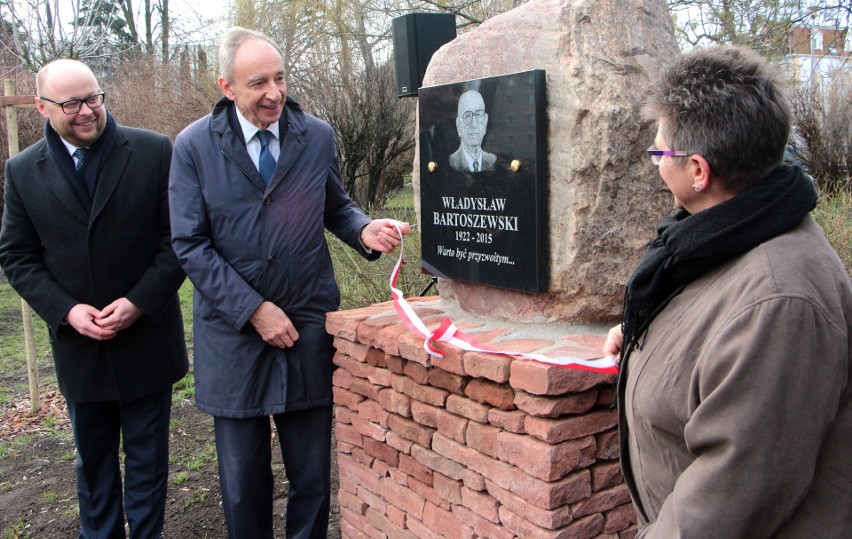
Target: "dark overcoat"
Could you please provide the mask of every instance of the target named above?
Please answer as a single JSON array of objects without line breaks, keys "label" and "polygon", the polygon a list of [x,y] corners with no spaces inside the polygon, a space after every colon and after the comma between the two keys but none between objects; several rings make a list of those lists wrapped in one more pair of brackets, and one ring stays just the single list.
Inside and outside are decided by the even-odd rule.
[{"label": "dark overcoat", "polygon": [[[325,329],[325,313],[338,309],[339,293],[324,233],[326,228],[367,258],[377,258],[379,253],[367,254],[360,242],[360,230],[371,221],[347,195],[341,183],[333,131],[328,124],[302,111],[295,101],[288,99],[279,124],[282,150],[273,176],[267,187],[249,156],[232,100],[222,99],[210,114],[187,127],[176,139],[170,181],[172,239],[175,252],[196,289],[194,301],[194,367],[197,407],[214,415],[239,418],[273,414],[328,405],[332,402],[333,345]],[[290,317],[300,335],[294,347],[282,350],[265,344],[248,319],[265,299],[276,304]]]},{"label": "dark overcoat", "polygon": [[[0,236],[0,263],[11,285],[48,325],[59,387],[65,397],[74,402],[118,400],[125,402],[165,389],[185,375],[188,365],[181,314],[177,291],[185,277],[170,246],[167,187],[171,148],[168,137],[148,131],[118,126],[116,146],[103,165],[97,181],[91,212],[88,216],[48,151],[44,138],[8,161],[5,168],[5,208]],[[124,296],[145,313],[136,322],[105,342],[81,336],[74,328],[61,322],[74,304],[85,303],[100,309]]]}]

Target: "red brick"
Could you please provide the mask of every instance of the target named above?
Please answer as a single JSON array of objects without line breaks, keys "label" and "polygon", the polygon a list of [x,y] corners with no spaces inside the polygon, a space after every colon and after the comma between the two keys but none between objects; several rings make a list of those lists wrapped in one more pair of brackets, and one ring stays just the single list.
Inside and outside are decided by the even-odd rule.
[{"label": "red brick", "polygon": [[353,494],[357,492],[358,483],[352,480],[352,479],[341,474],[338,474],[339,486],[340,490]]},{"label": "red brick", "polygon": [[605,514],[605,522],[604,531],[610,533],[619,532],[625,530],[637,522],[636,512],[631,502],[614,508]]},{"label": "red brick", "polygon": [[349,408],[342,406],[335,406],[334,409],[335,419],[336,423],[347,424],[351,424],[351,416],[356,413]]},{"label": "red brick", "polygon": [[428,384],[437,387],[448,390],[452,393],[459,395],[463,395],[465,386],[468,380],[467,378],[439,368],[433,368],[428,370]]},{"label": "red brick", "polygon": [[435,491],[439,496],[452,504],[462,504],[462,497],[461,493],[462,489],[462,481],[451,479],[439,473],[435,473],[433,487]]},{"label": "red brick", "polygon": [[526,338],[522,339],[504,340],[489,343],[494,348],[506,352],[514,352],[529,353],[538,352],[543,349],[548,348],[554,345],[554,341],[547,339],[533,339]]},{"label": "red brick", "polygon": [[484,454],[494,458],[498,458],[498,448],[497,435],[501,430],[490,425],[486,425],[474,422],[470,422],[466,433],[465,440],[458,440],[466,442],[468,446]]},{"label": "red brick", "polygon": [[463,364],[465,372],[472,377],[483,378],[502,384],[508,382],[510,374],[510,369],[512,358],[504,355],[498,354],[479,352],[466,352],[463,356]]},{"label": "red brick", "polygon": [[341,507],[347,508],[359,514],[364,514],[368,504],[356,495],[345,491],[340,490],[338,493],[338,500]]},{"label": "red brick", "polygon": [[467,398],[456,395],[449,395],[446,401],[446,409],[451,412],[468,418],[481,423],[487,423],[488,419],[488,413],[489,407]]},{"label": "red brick", "polygon": [[514,399],[514,392],[511,387],[480,378],[472,380],[465,388],[465,395],[478,402],[487,404],[503,410],[511,410],[515,408]]},{"label": "red brick", "polygon": [[334,371],[332,379],[333,385],[344,389],[348,389],[353,379],[353,375],[348,371],[341,368],[339,368]]},{"label": "red brick", "polygon": [[603,515],[597,513],[577,519],[564,529],[568,533],[568,537],[580,539],[590,539],[598,536],[603,532],[605,519]]},{"label": "red brick", "polygon": [[437,428],[439,432],[457,441],[464,443],[465,439],[465,433],[471,420],[440,409],[436,413],[437,419]]},{"label": "red brick", "polygon": [[[379,532],[371,527],[367,521],[365,516],[354,512],[345,507],[340,507],[341,523],[341,530],[342,536],[348,539],[369,539]],[[366,531],[370,530],[372,534]]]},{"label": "red brick", "polygon": [[597,454],[597,459],[602,460],[618,459],[620,452],[620,443],[617,429],[610,431],[596,434],[596,442],[598,447]]},{"label": "red brick", "polygon": [[410,454],[411,447],[414,442],[403,438],[393,431],[389,430],[386,434],[386,443],[395,449],[396,449],[405,454]]},{"label": "red brick", "polygon": [[365,400],[358,405],[357,412],[361,419],[367,420],[378,424],[384,427],[387,427],[389,412],[382,407],[377,401],[369,400]]},{"label": "red brick", "polygon": [[333,359],[334,364],[347,371],[354,376],[357,377],[365,378],[365,369],[369,366],[364,363],[338,351],[334,354]]},{"label": "red brick", "polygon": [[447,399],[448,392],[442,389],[419,384],[408,378],[397,375],[393,375],[392,386],[395,390],[407,395],[413,399],[434,406],[443,407]]},{"label": "red brick", "polygon": [[595,440],[591,437],[554,444],[543,442],[532,437],[505,432],[500,432],[497,437],[499,459],[515,465],[531,476],[547,481],[554,481],[563,477],[575,469],[588,467],[596,461],[594,457],[596,449]]},{"label": "red brick", "polygon": [[375,346],[390,355],[399,356],[399,339],[401,335],[409,332],[409,329],[402,323],[398,323],[398,324],[381,329],[375,336]]},{"label": "red brick", "polygon": [[397,508],[392,505],[387,505],[386,509],[387,515],[388,520],[396,526],[405,530],[406,526],[406,521],[407,513]]},{"label": "red brick", "polygon": [[340,475],[349,479],[357,484],[377,493],[381,493],[380,481],[382,478],[368,467],[355,461],[355,459],[347,455],[339,455],[338,460]]},{"label": "red brick", "polygon": [[411,449],[411,456],[423,465],[433,470],[455,479],[463,479],[465,471],[464,465],[443,456],[433,451],[424,448],[418,445],[414,445]]},{"label": "red brick", "polygon": [[576,358],[585,359],[593,359],[601,356],[603,346],[605,342],[605,336],[593,334],[574,334],[562,337],[565,344],[558,348],[566,353],[559,355],[569,355]]},{"label": "red brick", "polygon": [[388,418],[388,426],[393,432],[405,439],[410,440],[424,447],[431,447],[431,439],[435,431],[435,429],[422,425],[410,419],[391,414]]},{"label": "red brick", "polygon": [[429,365],[429,356],[423,347],[424,338],[409,332],[399,335],[399,356],[407,360],[416,362],[425,365]]},{"label": "red brick", "polygon": [[480,492],[485,491],[485,481],[482,475],[470,469],[465,469],[462,479],[466,487],[472,490]]},{"label": "red brick", "polygon": [[370,347],[360,343],[338,337],[334,339],[333,344],[338,353],[344,354],[355,360],[361,362],[365,361]]},{"label": "red brick", "polygon": [[505,528],[512,532],[519,537],[526,539],[568,539],[571,537],[560,530],[549,530],[535,525],[525,518],[513,512],[506,505],[501,505],[499,511],[501,522]]},{"label": "red brick", "polygon": [[434,343],[436,347],[443,353],[443,357],[430,357],[431,365],[444,370],[462,376],[467,374],[464,369],[463,356],[465,352],[455,346],[444,343]]},{"label": "red brick", "polygon": [[412,416],[416,422],[432,428],[437,428],[437,420],[439,408],[425,404],[419,401],[411,401],[411,408]]},{"label": "red brick", "polygon": [[451,510],[453,514],[456,518],[472,527],[478,537],[493,539],[515,539],[515,534],[504,528],[483,518],[464,506],[460,505],[454,505]]},{"label": "red brick", "polygon": [[406,524],[411,532],[420,539],[446,539],[447,536],[434,532],[424,525],[420,520],[414,519],[409,516]]},{"label": "red brick", "polygon": [[531,415],[539,417],[555,418],[563,415],[584,413],[594,407],[597,401],[598,390],[590,390],[580,393],[567,395],[559,397],[550,397],[536,396],[523,391],[517,391],[515,395],[514,404],[520,409]]},{"label": "red brick", "polygon": [[357,341],[369,345],[378,347],[377,345],[379,341],[378,333],[383,329],[388,327],[398,325],[399,319],[395,313],[369,317],[361,321],[357,325]]},{"label": "red brick", "polygon": [[[363,487],[359,487],[357,495],[366,505],[383,514],[386,510],[387,503],[380,494],[375,493]],[[363,512],[366,513],[366,508]],[[372,523],[370,524],[375,526],[376,526]]]},{"label": "red brick", "polygon": [[495,524],[499,524],[499,519],[498,510],[500,503],[492,496],[486,492],[480,492],[466,488],[462,488],[461,493],[462,500],[461,504],[472,511],[477,515]]},{"label": "red brick", "polygon": [[388,476],[391,468],[385,461],[378,459],[374,458],[370,468],[380,476],[383,477]]},{"label": "red brick", "polygon": [[488,422],[495,426],[508,431],[520,434],[524,433],[524,422],[527,414],[521,410],[506,411],[494,408],[488,411]]},{"label": "red brick", "polygon": [[540,418],[528,416],[525,421],[525,429],[528,434],[549,443],[557,443],[567,440],[580,438],[608,430],[616,426],[618,419],[616,410],[598,410],[581,415],[557,419]]},{"label": "red brick", "polygon": [[367,379],[372,383],[379,386],[387,387],[391,387],[391,380],[394,375],[388,370],[383,368],[375,367],[368,365],[364,365],[363,371]]},{"label": "red brick", "polygon": [[380,459],[389,465],[394,467],[398,466],[399,460],[399,452],[395,449],[383,443],[375,441],[371,438],[364,438],[364,450],[370,455]]},{"label": "red brick", "polygon": [[383,351],[379,349],[371,347],[368,347],[367,353],[365,358],[365,362],[369,365],[377,368],[386,369],[387,367],[386,358],[387,354]]},{"label": "red brick", "polygon": [[472,528],[465,525],[453,516],[451,512],[440,508],[432,504],[427,503],[424,509],[423,523],[432,530],[448,537],[459,539],[475,539],[476,535]]},{"label": "red brick", "polygon": [[385,389],[385,387],[373,384],[366,379],[359,377],[355,377],[350,385],[349,390],[354,393],[364,396],[373,401],[377,401],[379,392]]},{"label": "red brick", "polygon": [[359,447],[363,446],[361,433],[353,426],[345,424],[337,424],[335,427],[335,434],[338,442],[343,442]]},{"label": "red brick", "polygon": [[337,444],[337,451],[343,453],[350,454],[352,450],[355,446],[352,445],[348,443],[338,441]]},{"label": "red brick", "polygon": [[582,392],[603,384],[612,384],[615,380],[615,375],[607,375],[593,372],[550,365],[531,360],[516,360],[511,363],[510,384],[513,388],[523,390],[536,395],[559,395]]},{"label": "red brick", "polygon": [[598,399],[596,405],[603,407],[610,407],[615,401],[615,388],[614,384],[609,386],[603,386],[599,388],[599,394]]},{"label": "red brick", "polygon": [[408,482],[410,479],[409,475],[401,471],[397,468],[389,468],[388,473],[392,480],[398,484],[402,486],[408,486]]},{"label": "red brick", "polygon": [[428,502],[447,510],[451,507],[450,503],[439,495],[432,486],[429,486],[413,478],[409,478],[409,488],[414,492],[421,496]]},{"label": "red brick", "polygon": [[424,366],[415,362],[407,362],[404,367],[403,375],[408,377],[417,383],[423,385],[428,385],[428,369]]},{"label": "red brick", "polygon": [[409,455],[403,454],[399,456],[399,470],[413,477],[427,485],[432,487],[434,473],[432,469],[422,464]]},{"label": "red brick", "polygon": [[352,446],[350,453],[356,461],[369,467],[373,462],[375,458],[367,453],[363,448]]},{"label": "red brick", "polygon": [[357,405],[364,400],[364,396],[352,392],[338,387],[333,387],[333,395],[334,403],[341,406],[344,406],[354,411],[357,410]]},{"label": "red brick", "polygon": [[327,313],[326,318],[326,331],[331,335],[352,341],[356,340],[357,335],[355,329],[360,321],[366,319],[369,315],[369,311],[364,311],[360,310],[335,311]]},{"label": "red brick", "polygon": [[422,518],[425,501],[425,499],[411,490],[397,484],[389,478],[385,478],[381,480],[381,493],[387,502],[395,506],[418,519]]},{"label": "red brick", "polygon": [[576,517],[594,513],[603,513],[621,505],[632,502],[626,485],[622,484],[608,489],[596,492],[586,499],[572,505],[572,509]]},{"label": "red brick", "polygon": [[623,483],[619,461],[607,462],[595,464],[590,468],[591,474],[592,488],[593,492],[611,487]]},{"label": "red brick", "polygon": [[632,526],[622,531],[618,534],[619,539],[634,539],[638,532],[638,526]]},{"label": "red brick", "polygon": [[375,423],[363,419],[358,416],[352,416],[352,426],[354,427],[364,436],[372,438],[381,442],[385,441],[387,429]]},{"label": "red brick", "polygon": [[498,486],[491,481],[486,480],[488,493],[503,505],[515,513],[521,515],[535,525],[550,530],[554,530],[565,526],[573,521],[573,517],[570,506],[565,505],[551,510],[543,509],[535,506],[518,496]]},{"label": "red brick", "polygon": [[368,522],[382,534],[377,537],[392,537],[400,539],[418,539],[411,532],[399,527],[392,523],[386,515],[377,511],[373,508],[369,508],[365,516]]},{"label": "red brick", "polygon": [[406,417],[411,417],[411,402],[409,397],[392,389],[385,389],[380,392],[378,396],[378,403],[387,411]]},{"label": "red brick", "polygon": [[387,354],[385,358],[385,361],[387,369],[394,374],[402,374],[404,370],[405,360],[397,355]]}]

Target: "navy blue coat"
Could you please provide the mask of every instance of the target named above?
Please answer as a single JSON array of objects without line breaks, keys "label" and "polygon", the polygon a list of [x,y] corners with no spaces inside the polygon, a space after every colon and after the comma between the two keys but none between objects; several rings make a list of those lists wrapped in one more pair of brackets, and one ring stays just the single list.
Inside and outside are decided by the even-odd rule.
[{"label": "navy blue coat", "polygon": [[[207,116],[191,124],[177,137],[172,161],[169,191],[173,246],[180,263],[195,286],[194,309],[194,365],[197,407],[213,415],[244,418],[332,404],[333,341],[324,329],[326,313],[339,307],[339,292],[323,230],[327,229],[366,257],[371,258],[360,243],[360,230],[371,221],[345,193],[340,178],[334,133],[328,124],[302,111],[296,102],[288,98],[279,126],[282,140],[281,154],[269,186],[265,186],[247,151],[231,100],[222,99]],[[248,319],[265,299],[274,303],[289,316],[299,333],[299,341],[287,350],[266,345]]]}]

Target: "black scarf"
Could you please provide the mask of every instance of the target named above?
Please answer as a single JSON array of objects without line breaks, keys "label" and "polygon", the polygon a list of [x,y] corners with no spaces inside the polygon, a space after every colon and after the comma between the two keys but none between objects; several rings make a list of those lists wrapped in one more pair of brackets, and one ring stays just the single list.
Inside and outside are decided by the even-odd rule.
[{"label": "black scarf", "polygon": [[812,181],[798,166],[779,165],[761,183],[738,194],[733,198],[693,215],[684,210],[679,210],[663,219],[658,228],[658,236],[648,244],[646,254],[628,282],[622,323],[623,341],[621,352],[621,372],[625,369],[628,356],[634,348],[641,348],[640,341],[654,318],[668,300],[685,286],[724,262],[748,251],[759,244],[795,228],[816,205],[817,194]]},{"label": "black scarf", "polygon": [[62,172],[71,189],[84,208],[88,215],[91,211],[97,180],[105,162],[116,146],[118,130],[117,125],[111,114],[107,110],[107,122],[103,133],[90,147],[82,170],[78,173],[75,167],[73,159],[57,133],[46,120],[44,132],[49,154]]}]

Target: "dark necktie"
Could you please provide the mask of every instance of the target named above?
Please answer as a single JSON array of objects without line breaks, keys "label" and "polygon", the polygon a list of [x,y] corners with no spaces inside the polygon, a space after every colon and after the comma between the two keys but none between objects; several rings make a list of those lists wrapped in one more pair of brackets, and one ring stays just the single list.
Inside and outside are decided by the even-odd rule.
[{"label": "dark necktie", "polygon": [[85,164],[86,159],[89,149],[87,148],[78,148],[73,154],[77,159],[76,165],[75,167],[77,172],[80,173]]},{"label": "dark necktie", "polygon": [[480,167],[479,162],[480,161],[474,161],[473,164],[473,170],[478,172]]},{"label": "dark necktie", "polygon": [[258,168],[265,184],[268,184],[272,176],[276,166],[276,162],[270,151],[269,146],[272,133],[267,130],[261,130],[257,132],[258,141],[259,139],[261,146],[259,158],[259,164]]}]

